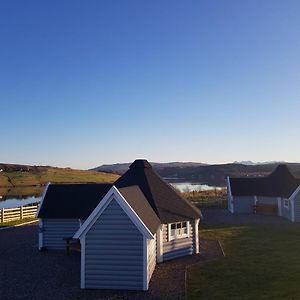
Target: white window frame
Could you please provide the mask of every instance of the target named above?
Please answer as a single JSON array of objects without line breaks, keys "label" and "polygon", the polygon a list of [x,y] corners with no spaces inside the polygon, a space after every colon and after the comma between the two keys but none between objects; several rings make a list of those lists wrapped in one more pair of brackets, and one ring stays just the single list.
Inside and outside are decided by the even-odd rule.
[{"label": "white window frame", "polygon": [[[170,241],[178,239],[189,238],[190,234],[190,222],[188,221],[181,221],[183,222],[169,223],[168,226],[168,241]],[[181,228],[180,228],[182,231],[182,223],[186,223],[187,229],[187,233],[179,233],[179,231],[181,231],[176,228],[175,229],[175,236],[171,235],[171,226],[175,224],[175,225],[177,228],[177,224],[181,224]]]},{"label": "white window frame", "polygon": [[284,206],[285,208],[289,208],[289,199],[284,199]]}]

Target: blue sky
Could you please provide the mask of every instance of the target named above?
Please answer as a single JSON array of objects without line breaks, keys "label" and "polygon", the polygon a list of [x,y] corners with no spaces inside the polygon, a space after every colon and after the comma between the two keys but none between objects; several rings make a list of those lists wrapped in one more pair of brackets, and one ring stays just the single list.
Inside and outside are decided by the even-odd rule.
[{"label": "blue sky", "polygon": [[151,161],[192,161],[217,163],[245,160],[263,161],[272,160],[298,161],[300,118],[300,2],[270,0],[248,1],[232,0],[214,1],[120,1],[115,0],[99,1],[11,1],[0,2],[0,95],[1,137],[0,162],[55,165],[87,168],[106,163],[131,161],[137,158],[146,158]]}]

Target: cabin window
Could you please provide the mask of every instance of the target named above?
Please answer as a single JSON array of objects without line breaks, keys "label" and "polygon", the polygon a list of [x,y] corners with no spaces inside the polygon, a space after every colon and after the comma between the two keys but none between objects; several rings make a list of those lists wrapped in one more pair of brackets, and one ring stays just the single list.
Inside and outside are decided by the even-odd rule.
[{"label": "cabin window", "polygon": [[288,199],[284,199],[284,206],[285,208],[289,208],[289,200]]},{"label": "cabin window", "polygon": [[183,222],[180,222],[169,224],[168,233],[169,241],[176,239],[186,238],[189,237],[189,222],[187,221]]}]

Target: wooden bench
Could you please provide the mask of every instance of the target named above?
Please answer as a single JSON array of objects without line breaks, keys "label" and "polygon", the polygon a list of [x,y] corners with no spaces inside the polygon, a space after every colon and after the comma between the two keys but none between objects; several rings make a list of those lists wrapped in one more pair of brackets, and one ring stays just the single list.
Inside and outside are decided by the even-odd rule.
[{"label": "wooden bench", "polygon": [[64,237],[63,239],[66,243],[66,250],[67,254],[69,254],[71,249],[72,250],[75,251],[80,252],[81,249],[80,242],[78,239],[74,239],[71,237]]}]

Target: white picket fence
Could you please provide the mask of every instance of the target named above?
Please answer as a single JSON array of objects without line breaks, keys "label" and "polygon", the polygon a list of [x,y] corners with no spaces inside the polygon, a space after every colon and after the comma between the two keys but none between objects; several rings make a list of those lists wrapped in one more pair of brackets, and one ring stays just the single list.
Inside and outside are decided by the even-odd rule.
[{"label": "white picket fence", "polygon": [[2,223],[30,218],[35,217],[36,212],[38,207],[38,204],[32,204],[28,205],[15,208],[2,208],[0,211],[0,223]]}]

